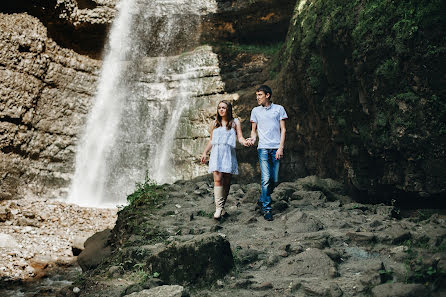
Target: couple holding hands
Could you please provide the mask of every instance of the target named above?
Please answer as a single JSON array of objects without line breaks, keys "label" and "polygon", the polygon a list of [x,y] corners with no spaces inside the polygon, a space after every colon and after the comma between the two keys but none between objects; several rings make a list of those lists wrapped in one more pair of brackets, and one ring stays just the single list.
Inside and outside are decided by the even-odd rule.
[{"label": "couple holding hands", "polygon": [[245,139],[242,134],[241,125],[238,119],[233,117],[231,103],[227,101],[219,101],[216,118],[210,129],[210,139],[201,155],[201,164],[206,162],[208,152],[211,151],[209,162],[209,173],[213,172],[214,184],[214,195],[216,210],[214,214],[214,219],[220,219],[225,213],[225,203],[229,192],[232,174],[238,174],[238,165],[235,152],[236,140],[241,144],[248,147],[254,145],[258,133],[259,139],[257,148],[261,172],[261,194],[257,203],[261,208],[264,219],[269,221],[273,220],[271,209],[271,194],[278,181],[280,160],[283,156],[285,137],[285,120],[287,116],[285,109],[280,105],[271,102],[272,92],[270,87],[262,85],[256,89],[256,95],[258,106],[252,110],[250,119],[252,126],[250,138]]}]

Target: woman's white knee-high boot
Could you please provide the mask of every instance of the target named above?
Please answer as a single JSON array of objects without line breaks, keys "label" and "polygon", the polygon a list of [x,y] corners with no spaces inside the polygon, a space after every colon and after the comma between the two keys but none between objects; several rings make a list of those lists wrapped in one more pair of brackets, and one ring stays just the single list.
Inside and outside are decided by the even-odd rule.
[{"label": "woman's white knee-high boot", "polygon": [[228,190],[226,187],[223,187],[223,200],[221,216],[224,216],[226,214],[225,207],[225,206],[229,192],[229,188]]},{"label": "woman's white knee-high boot", "polygon": [[214,189],[214,197],[216,209],[214,216],[215,219],[219,219],[221,217],[223,208],[224,206],[224,190],[222,186],[215,186]]}]

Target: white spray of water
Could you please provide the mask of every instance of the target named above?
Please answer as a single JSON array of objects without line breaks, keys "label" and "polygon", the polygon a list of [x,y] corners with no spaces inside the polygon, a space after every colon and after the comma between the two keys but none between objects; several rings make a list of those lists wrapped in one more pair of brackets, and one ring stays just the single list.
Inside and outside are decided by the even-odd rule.
[{"label": "white spray of water", "polygon": [[[147,169],[151,178],[160,183],[169,181],[171,147],[180,117],[192,93],[190,89],[201,88],[188,80],[196,78],[196,74],[188,73],[191,66],[183,66],[178,85],[174,88],[170,85],[176,73],[172,73],[168,55],[170,50],[168,45],[173,45],[187,28],[179,28],[178,22],[187,27],[190,16],[215,12],[217,6],[215,0],[158,0],[154,1],[122,0],[118,7],[118,14],[111,28],[108,45],[93,106],[89,114],[85,131],[78,146],[75,172],[68,198],[68,202],[86,206],[112,206],[126,204],[126,196],[134,190],[135,182],[143,182]],[[145,58],[154,50],[159,57]],[[150,73],[147,69],[156,64],[155,69]],[[151,65],[144,65],[145,60]]]},{"label": "white spray of water", "polygon": [[126,1],[121,1],[118,6],[118,14],[116,19],[113,23],[109,39],[110,48],[106,54],[93,107],[89,115],[87,122],[87,129],[82,137],[76,157],[76,169],[68,199],[68,201],[76,204],[96,206],[102,202],[95,197],[102,197],[106,169],[105,164],[106,156],[111,148],[109,143],[113,143],[116,135],[116,129],[120,119],[122,99],[125,91],[118,87],[120,82],[122,73],[123,61],[132,47],[130,37],[131,10],[134,6],[134,0],[128,0]]}]

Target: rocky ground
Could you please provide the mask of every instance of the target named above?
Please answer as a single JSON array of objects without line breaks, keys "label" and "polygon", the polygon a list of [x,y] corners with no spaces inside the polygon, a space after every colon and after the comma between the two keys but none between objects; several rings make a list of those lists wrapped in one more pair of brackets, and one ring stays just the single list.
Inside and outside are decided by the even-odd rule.
[{"label": "rocky ground", "polygon": [[29,280],[42,277],[53,268],[60,266],[69,266],[76,263],[76,258],[73,254],[73,246],[81,249],[85,240],[95,233],[114,226],[117,209],[86,208],[50,199],[27,199],[0,201],[0,280],[5,281]]},{"label": "rocky ground", "polygon": [[[115,228],[110,232],[100,234],[94,244],[88,245],[78,259],[85,272],[84,277],[58,294],[65,296],[210,296],[416,296],[444,296],[446,263],[446,214],[440,210],[427,210],[405,211],[392,206],[360,204],[345,196],[341,184],[312,176],[280,184],[273,193],[274,222],[265,221],[256,208],[256,200],[260,191],[259,184],[233,184],[226,207],[228,215],[220,221],[213,220],[212,180],[208,177],[157,188],[151,185],[136,192],[133,204],[119,213]],[[163,291],[166,295],[151,295],[154,290]],[[105,260],[99,266],[97,260],[100,256]]]}]

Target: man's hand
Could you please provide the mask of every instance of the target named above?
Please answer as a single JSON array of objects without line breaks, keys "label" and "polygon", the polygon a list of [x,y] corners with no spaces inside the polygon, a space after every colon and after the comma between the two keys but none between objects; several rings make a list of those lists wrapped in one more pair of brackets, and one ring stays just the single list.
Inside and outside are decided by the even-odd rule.
[{"label": "man's hand", "polygon": [[253,146],[255,142],[256,141],[252,138],[248,138],[246,139],[247,145],[248,146]]},{"label": "man's hand", "polygon": [[275,158],[277,159],[281,159],[283,156],[283,148],[278,148],[276,152]]}]

